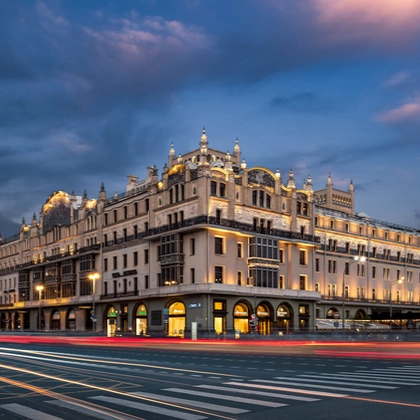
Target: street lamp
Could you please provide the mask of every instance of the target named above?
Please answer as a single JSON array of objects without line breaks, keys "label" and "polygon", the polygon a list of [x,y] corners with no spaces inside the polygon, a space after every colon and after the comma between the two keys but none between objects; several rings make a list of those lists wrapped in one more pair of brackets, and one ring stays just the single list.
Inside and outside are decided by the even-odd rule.
[{"label": "street lamp", "polygon": [[400,278],[392,282],[391,281],[390,288],[390,327],[392,324],[392,286],[396,284],[401,284],[403,282],[404,278],[405,277],[400,277]]},{"label": "street lamp", "polygon": [[92,317],[91,315],[92,321],[92,327],[94,333],[95,331],[96,321],[95,302],[95,287],[96,279],[97,281],[100,277],[99,273],[95,272],[92,273],[88,275],[88,277],[92,282],[92,292],[93,297],[92,312]]},{"label": "street lamp", "polygon": [[39,303],[38,324],[39,330],[41,330],[41,294],[44,289],[44,286],[40,285],[36,286],[36,288],[39,294]]},{"label": "street lamp", "polygon": [[364,256],[356,256],[351,260],[346,262],[343,270],[342,281],[342,329],[344,332],[345,326],[345,280],[346,268],[351,266],[350,265],[356,262],[360,262],[364,263],[366,261],[366,257]]}]

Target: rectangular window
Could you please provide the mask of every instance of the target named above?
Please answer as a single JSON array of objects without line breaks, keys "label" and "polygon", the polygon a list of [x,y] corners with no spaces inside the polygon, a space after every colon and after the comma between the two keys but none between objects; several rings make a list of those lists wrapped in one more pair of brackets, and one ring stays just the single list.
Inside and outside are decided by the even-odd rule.
[{"label": "rectangular window", "polygon": [[215,266],[215,277],[214,282],[217,283],[223,283],[223,267],[221,266]]},{"label": "rectangular window", "polygon": [[372,266],[372,278],[375,279],[376,277],[376,266]]},{"label": "rectangular window", "polygon": [[223,244],[223,239],[225,238],[215,237],[215,253],[220,255],[224,253]]},{"label": "rectangular window", "polygon": [[242,284],[242,273],[243,272],[239,271],[237,273],[237,283],[240,287]]},{"label": "rectangular window", "polygon": [[190,271],[190,276],[191,284],[194,284],[195,282],[195,268],[191,268]]},{"label": "rectangular window", "polygon": [[126,206],[124,206],[124,219],[127,219],[128,217],[128,210]]},{"label": "rectangular window", "polygon": [[195,255],[195,238],[191,238],[190,241],[190,255]]},{"label": "rectangular window", "polygon": [[264,191],[259,191],[259,205],[260,207],[264,207]]},{"label": "rectangular window", "polygon": [[126,268],[127,266],[127,254],[123,254],[123,268]]},{"label": "rectangular window", "polygon": [[213,310],[218,311],[222,311],[226,310],[226,306],[225,301],[214,301],[213,308]]},{"label": "rectangular window", "polygon": [[133,265],[136,266],[138,265],[138,252],[134,252],[133,255]]},{"label": "rectangular window", "polygon": [[212,196],[216,196],[217,194],[217,182],[213,181],[211,181],[211,194]]},{"label": "rectangular window", "polygon": [[345,298],[348,299],[349,297],[349,286],[345,286]]},{"label": "rectangular window", "polygon": [[220,197],[225,197],[226,195],[226,185],[224,183],[220,183],[219,186],[219,191]]},{"label": "rectangular window", "polygon": [[104,260],[104,272],[108,271],[108,260],[106,257]]},{"label": "rectangular window", "polygon": [[279,287],[280,289],[284,289],[285,287],[285,279],[283,275],[280,275],[279,278]]},{"label": "rectangular window", "polygon": [[284,251],[283,249],[279,249],[279,261],[280,263],[284,263]]},{"label": "rectangular window", "polygon": [[320,284],[321,283],[317,282],[315,284],[315,290],[316,292],[320,292]]},{"label": "rectangular window", "polygon": [[255,191],[252,191],[252,205],[256,206],[257,204],[257,191],[253,190]]},{"label": "rectangular window", "polygon": [[345,253],[347,253],[347,255],[350,251],[350,244],[351,243],[347,242],[345,244]]},{"label": "rectangular window", "polygon": [[104,224],[107,225],[108,225],[108,215],[106,212],[104,216],[105,217]]},{"label": "rectangular window", "polygon": [[217,209],[216,212],[216,223],[219,224],[221,223],[222,211],[219,209]]},{"label": "rectangular window", "polygon": [[316,272],[319,272],[320,270],[320,262],[319,258],[316,258],[315,262],[315,266]]},{"label": "rectangular window", "polygon": [[299,289],[302,290],[306,290],[307,288],[307,276],[305,275],[300,275],[299,278]]},{"label": "rectangular window", "polygon": [[299,257],[300,265],[306,265],[307,263],[307,251],[305,250],[300,250],[299,253]]},{"label": "rectangular window", "polygon": [[149,289],[149,276],[147,275],[145,275],[145,289]]},{"label": "rectangular window", "polygon": [[237,258],[242,258],[242,243],[237,243]]},{"label": "rectangular window", "polygon": [[148,264],[149,262],[149,249],[145,249],[144,252],[144,264]]},{"label": "rectangular window", "polygon": [[138,215],[138,203],[134,203],[134,215]]},{"label": "rectangular window", "polygon": [[376,300],[376,288],[373,288],[372,291],[372,300]]},{"label": "rectangular window", "polygon": [[117,270],[117,256],[114,256],[113,259],[113,270]]}]

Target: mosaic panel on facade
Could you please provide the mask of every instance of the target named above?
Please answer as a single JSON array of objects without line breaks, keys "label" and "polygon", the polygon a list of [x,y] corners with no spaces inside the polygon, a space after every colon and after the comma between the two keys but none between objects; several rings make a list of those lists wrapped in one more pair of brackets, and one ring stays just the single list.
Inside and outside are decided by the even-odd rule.
[{"label": "mosaic panel on facade", "polygon": [[275,186],[275,180],[268,172],[261,170],[252,170],[248,172],[248,184],[256,184],[264,186],[266,186],[274,188]]}]

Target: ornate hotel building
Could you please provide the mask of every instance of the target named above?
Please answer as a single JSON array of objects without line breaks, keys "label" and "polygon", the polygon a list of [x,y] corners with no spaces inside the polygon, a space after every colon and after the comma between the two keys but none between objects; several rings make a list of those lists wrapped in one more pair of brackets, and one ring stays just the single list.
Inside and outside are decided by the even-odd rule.
[{"label": "ornate hotel building", "polygon": [[336,190],[330,176],[325,189],[314,192],[310,176],[300,189],[296,186],[292,171],[284,178],[264,167],[246,168],[237,139],[232,154],[210,149],[204,129],[197,149],[177,158],[172,146],[160,177],[156,167],[148,167],[145,180],[129,174],[124,194],[107,195],[103,184],[96,199],[56,190],[45,202],[38,218],[34,215],[30,225],[23,221],[19,234],[14,237],[0,239],[0,320],[2,330],[41,330],[93,331],[109,335],[118,334],[184,336],[204,337],[228,333],[256,333],[265,335],[314,330],[325,320],[344,317],[348,328],[357,321],[375,320],[404,327],[415,327],[420,315],[420,235],[417,230],[374,220],[362,214],[354,214],[354,189],[351,183],[348,191]]}]

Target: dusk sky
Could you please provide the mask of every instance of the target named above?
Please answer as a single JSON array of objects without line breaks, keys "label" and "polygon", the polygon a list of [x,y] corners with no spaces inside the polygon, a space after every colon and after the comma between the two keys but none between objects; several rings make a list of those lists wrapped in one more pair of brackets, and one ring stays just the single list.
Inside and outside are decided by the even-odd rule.
[{"label": "dusk sky", "polygon": [[248,167],[264,166],[274,171],[279,168],[285,182],[290,169],[294,171],[297,187],[301,188],[305,178],[311,174],[315,190],[324,188],[330,172],[335,188],[347,190],[352,178],[356,190],[355,210],[380,220],[420,228],[420,0],[56,0],[30,1],[0,0],[0,215],[19,223],[24,216],[28,224],[53,191],[62,190],[81,196],[86,188],[89,198],[96,198],[103,181],[108,197],[124,191],[128,173],[145,178],[147,166],[156,164],[161,174],[172,142],[177,156],[197,148],[204,125],[210,147],[232,152],[237,137]]}]

